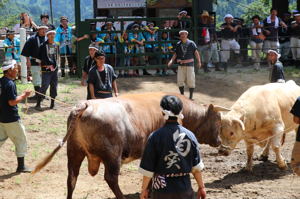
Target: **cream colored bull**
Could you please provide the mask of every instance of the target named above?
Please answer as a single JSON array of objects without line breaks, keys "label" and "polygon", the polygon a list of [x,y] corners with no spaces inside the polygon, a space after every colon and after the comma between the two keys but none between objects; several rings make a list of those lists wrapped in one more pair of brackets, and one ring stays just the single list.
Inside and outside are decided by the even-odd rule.
[{"label": "cream colored bull", "polygon": [[300,96],[300,87],[293,81],[289,81],[286,83],[273,83],[252,87],[242,94],[232,107],[228,113],[222,116],[222,125],[221,136],[222,144],[220,148],[219,153],[223,155],[229,155],[231,152],[241,140],[245,141],[247,149],[247,159],[246,170],[252,171],[254,146],[256,144],[265,148],[261,156],[262,161],[268,159],[270,145],[271,146],[276,155],[276,160],[279,168],[286,169],[287,165],[281,154],[280,150],[283,138],[283,134],[294,130],[298,127],[293,121],[293,117],[290,111],[297,97]]}]

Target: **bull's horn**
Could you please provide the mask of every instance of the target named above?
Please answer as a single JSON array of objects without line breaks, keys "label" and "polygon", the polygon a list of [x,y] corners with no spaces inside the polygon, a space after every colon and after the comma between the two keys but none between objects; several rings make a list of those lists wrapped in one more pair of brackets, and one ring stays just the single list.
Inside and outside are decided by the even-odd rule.
[{"label": "bull's horn", "polygon": [[215,105],[214,106],[213,110],[217,112],[218,112],[225,111],[223,112],[227,111],[231,111],[232,110],[221,106]]}]

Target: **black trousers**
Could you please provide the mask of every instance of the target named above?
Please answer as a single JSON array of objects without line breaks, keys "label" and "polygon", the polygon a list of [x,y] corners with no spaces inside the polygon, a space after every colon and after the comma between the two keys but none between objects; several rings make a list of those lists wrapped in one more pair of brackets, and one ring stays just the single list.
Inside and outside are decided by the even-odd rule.
[{"label": "black trousers", "polygon": [[64,70],[65,68],[66,60],[67,58],[69,69],[72,70],[73,66],[73,59],[71,55],[64,56],[66,55],[61,55],[60,60],[61,58],[61,69]]},{"label": "black trousers", "polygon": [[58,76],[58,75],[58,70],[51,72],[42,72],[42,85],[40,91],[41,93],[45,95],[47,90],[49,87],[50,85],[50,96],[51,98],[55,98],[57,95]]}]

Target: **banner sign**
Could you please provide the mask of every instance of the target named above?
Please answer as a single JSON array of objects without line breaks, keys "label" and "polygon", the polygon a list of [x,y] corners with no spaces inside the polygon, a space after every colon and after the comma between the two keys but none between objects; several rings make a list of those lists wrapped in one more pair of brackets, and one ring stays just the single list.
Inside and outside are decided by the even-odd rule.
[{"label": "banner sign", "polygon": [[99,9],[117,8],[137,8],[146,7],[146,0],[98,0],[97,3],[98,10]]},{"label": "banner sign", "polygon": [[147,0],[147,7],[150,8],[178,8],[191,7],[192,5],[192,0]]}]

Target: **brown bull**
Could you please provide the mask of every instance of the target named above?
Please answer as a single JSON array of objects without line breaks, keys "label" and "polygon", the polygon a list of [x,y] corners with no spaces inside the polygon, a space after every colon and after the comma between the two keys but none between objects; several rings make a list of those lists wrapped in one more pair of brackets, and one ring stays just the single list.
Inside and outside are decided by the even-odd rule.
[{"label": "brown bull", "polygon": [[[86,156],[88,160],[88,168],[90,175],[94,176],[97,174],[101,161],[105,167],[104,178],[115,195],[117,199],[125,199],[118,185],[118,177],[121,165],[140,158],[142,154],[147,138],[151,132],[163,126],[164,122],[163,116],[160,107],[160,101],[166,94],[179,96],[183,103],[183,112],[184,118],[182,122],[184,127],[194,132],[199,142],[215,147],[220,146],[219,134],[220,130],[221,118],[220,112],[223,108],[211,105],[207,107],[197,105],[188,99],[181,95],[166,93],[147,93],[141,94],[124,95],[118,98],[113,98],[101,100],[93,100],[82,102],[73,109],[68,119],[68,131],[62,142],[67,142],[68,170],[68,178],[67,182],[68,190],[67,198],[71,199],[75,187],[81,164]],[[35,173],[42,169],[52,158],[61,147],[60,145],[36,167],[33,173]]]}]

